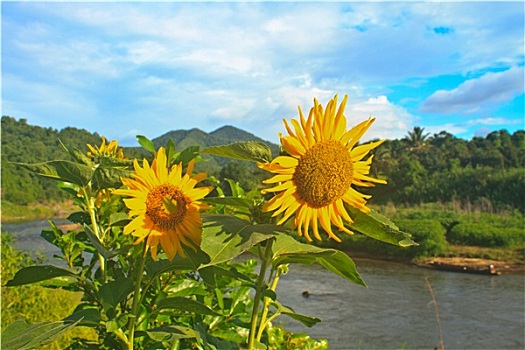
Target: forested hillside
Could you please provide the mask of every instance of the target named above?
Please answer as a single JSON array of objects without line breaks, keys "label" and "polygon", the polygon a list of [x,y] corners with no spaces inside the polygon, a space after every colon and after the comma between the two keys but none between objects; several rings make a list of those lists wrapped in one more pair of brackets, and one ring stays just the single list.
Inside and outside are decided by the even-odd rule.
[{"label": "forested hillside", "polygon": [[[489,211],[503,209],[518,209],[525,212],[525,131],[521,130],[511,134],[504,130],[491,133],[485,137],[477,137],[470,140],[459,139],[444,131],[433,135],[426,134],[422,128],[417,127],[407,132],[407,137],[400,140],[388,140],[375,151],[372,173],[376,176],[387,179],[389,184],[367,189],[373,196],[373,203],[417,204],[431,202],[443,202],[458,201],[467,205],[477,205]],[[28,125],[25,120],[16,120],[10,117],[2,117],[2,199],[21,204],[39,201],[63,199],[54,182],[37,177],[25,170],[8,162],[36,163],[54,159],[64,159],[66,155],[59,144],[59,139],[68,147],[87,151],[86,143],[100,145],[100,135],[73,128],[65,128],[59,131],[54,129]],[[174,140],[178,151],[196,144],[202,148],[239,141],[262,140],[237,128],[227,126],[210,133],[197,129],[172,131],[152,140],[156,146],[165,145],[170,138]],[[197,165],[217,178],[232,178],[248,189],[268,175],[248,163],[233,162],[217,157],[204,157],[208,160]],[[129,158],[147,156],[140,148],[125,148],[124,153]],[[277,145],[269,144],[275,156],[278,150]]]},{"label": "forested hillside", "polygon": [[384,176],[389,182],[387,186],[378,186],[370,191],[374,196],[374,203],[385,203],[389,201],[396,203],[418,204],[422,203],[459,201],[465,204],[473,204],[487,211],[503,209],[518,209],[523,212],[525,208],[525,131],[521,130],[511,134],[504,130],[490,133],[485,138],[476,137],[469,141],[455,137],[444,131],[432,136],[425,134],[423,128],[416,127],[402,140],[387,140],[376,152],[372,171],[380,176]]}]

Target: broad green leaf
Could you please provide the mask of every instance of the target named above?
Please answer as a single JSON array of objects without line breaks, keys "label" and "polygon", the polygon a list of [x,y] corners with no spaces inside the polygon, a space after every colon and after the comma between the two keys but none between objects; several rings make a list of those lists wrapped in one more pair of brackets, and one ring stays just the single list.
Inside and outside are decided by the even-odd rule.
[{"label": "broad green leaf", "polygon": [[253,225],[246,221],[236,217],[227,215],[211,215],[203,217],[203,228],[201,248],[212,259],[209,263],[200,267],[215,265],[233,259],[249,249],[253,246],[263,241],[273,237],[283,232],[281,227],[270,224]]},{"label": "broad green leaf", "polygon": [[245,141],[243,142],[239,142],[228,145],[208,147],[200,152],[225,157],[242,160],[258,162],[270,162],[272,158],[271,150],[265,143],[254,141]]},{"label": "broad green leaf", "polygon": [[273,301],[272,305],[277,308],[280,313],[288,316],[302,323],[307,327],[311,327],[320,322],[321,322],[321,319],[314,317],[295,313],[295,311],[291,308],[283,305],[277,301]]},{"label": "broad green leaf", "polygon": [[69,150],[63,143],[59,138],[59,142],[63,149],[69,154],[78,162],[87,165],[92,166],[92,163],[89,157],[85,154],[76,148],[73,148],[73,150]]},{"label": "broad green leaf", "polygon": [[153,311],[153,315],[163,310],[169,309],[184,312],[188,312],[196,314],[203,315],[222,316],[221,314],[214,311],[204,304],[189,298],[181,297],[171,297],[160,300],[157,305],[157,309]]},{"label": "broad green leaf", "polygon": [[57,187],[75,197],[77,196],[79,190],[79,186],[76,184],[75,184],[68,182],[59,182],[57,185]]},{"label": "broad green leaf", "polygon": [[123,212],[119,212],[115,213],[112,213],[109,218],[110,226],[126,226],[130,221],[128,214]]},{"label": "broad green leaf", "polygon": [[108,282],[100,287],[98,292],[99,296],[104,304],[108,305],[114,308],[119,303],[128,295],[133,291],[134,285],[134,281],[129,278],[121,278],[116,280]]},{"label": "broad green leaf", "polygon": [[253,283],[251,279],[247,276],[239,272],[234,268],[226,269],[222,267],[218,266],[208,266],[203,268],[199,269],[199,273],[205,283],[211,286],[215,287],[215,276],[228,276],[238,280],[243,281],[249,283]]},{"label": "broad green leaf", "polygon": [[80,308],[87,305],[82,303],[81,307],[77,307],[73,314],[63,319],[64,322],[79,322],[77,326],[91,326],[93,327],[99,325],[101,318],[100,314],[97,308],[92,307]]},{"label": "broad green leaf", "polygon": [[41,176],[51,178],[56,180],[68,182],[83,186],[87,185],[93,176],[93,172],[91,167],[86,165],[63,160],[56,160],[47,162],[34,164],[18,163],[14,163],[27,169]]},{"label": "broad green leaf", "polygon": [[226,178],[225,180],[229,183],[230,189],[233,197],[244,197],[245,195],[244,189],[241,187],[239,183],[231,179]]},{"label": "broad green leaf", "polygon": [[137,338],[145,334],[150,338],[155,341],[172,343],[178,339],[189,338],[199,338],[199,333],[192,329],[187,327],[172,325],[167,325],[146,331],[136,331]]},{"label": "broad green leaf", "polygon": [[293,263],[310,264],[317,263],[336,274],[359,285],[366,286],[356,269],[355,264],[351,258],[346,254],[338,250],[332,249],[320,248],[309,244],[305,244],[297,241],[292,237],[285,234],[277,236],[272,248],[274,256],[272,263],[274,267],[279,265]]},{"label": "broad green leaf", "polygon": [[95,170],[93,176],[93,185],[95,189],[99,190],[109,188],[117,188],[121,187],[122,183],[121,179],[122,177],[126,178],[131,176],[131,171],[118,168],[98,166]]},{"label": "broad green leaf", "polygon": [[206,197],[201,200],[209,204],[220,205],[226,205],[234,207],[243,208],[247,208],[249,209],[254,207],[254,205],[253,201],[246,198],[232,197]]},{"label": "broad green leaf", "polygon": [[109,259],[116,255],[114,252],[112,252],[105,248],[93,231],[89,225],[84,224],[84,230],[88,238],[97,251],[106,259]]},{"label": "broad green leaf", "polygon": [[3,349],[13,349],[22,350],[38,348],[55,340],[59,336],[71,328],[75,327],[78,322],[66,322],[62,321],[37,323],[32,325],[28,324],[24,319],[18,319],[3,329],[1,336]]},{"label": "broad green leaf", "polygon": [[172,164],[172,160],[173,160],[176,154],[176,148],[175,143],[173,139],[169,139],[166,145],[166,150],[167,162],[168,164]]},{"label": "broad green leaf", "polygon": [[146,137],[142,135],[137,135],[136,138],[138,142],[143,148],[152,153],[155,153],[155,147],[152,141],[150,140]]},{"label": "broad green leaf", "polygon": [[351,229],[359,232],[370,237],[384,242],[403,247],[406,247],[418,244],[412,240],[411,235],[408,233],[400,231],[396,225],[384,216],[374,211],[367,214],[351,206],[345,206],[349,214],[355,223],[347,225]]},{"label": "broad green leaf", "polygon": [[174,158],[176,164],[180,163],[184,166],[185,166],[194,158],[196,162],[201,160],[200,159],[199,154],[200,147],[198,146],[190,146],[186,148],[181,152],[176,154]]},{"label": "broad green leaf", "polygon": [[46,241],[59,248],[59,244],[61,238],[64,234],[55,224],[52,220],[48,220],[49,225],[50,224],[51,228],[49,229],[45,229],[41,231],[41,237],[45,239]]},{"label": "broad green leaf", "polygon": [[23,268],[17,272],[13,278],[7,282],[6,286],[16,286],[34,283],[47,280],[52,278],[65,276],[70,277],[78,278],[78,276],[74,273],[69,270],[50,265],[44,265],[40,266],[31,266]]},{"label": "broad green leaf", "polygon": [[80,212],[75,212],[70,214],[67,218],[68,221],[79,224],[89,224],[91,223],[91,219],[88,213],[84,211],[78,211]]},{"label": "broad green leaf", "polygon": [[148,276],[151,276],[151,278],[155,278],[163,273],[174,271],[195,270],[200,266],[196,265],[193,261],[187,257],[181,257],[180,255],[176,255],[172,261],[167,260],[147,261],[146,264],[146,269]]}]

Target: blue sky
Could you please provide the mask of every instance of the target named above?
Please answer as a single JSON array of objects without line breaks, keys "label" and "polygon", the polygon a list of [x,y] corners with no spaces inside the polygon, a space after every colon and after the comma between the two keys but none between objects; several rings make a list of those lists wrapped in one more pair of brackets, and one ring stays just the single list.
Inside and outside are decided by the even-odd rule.
[{"label": "blue sky", "polygon": [[123,145],[136,145],[135,137],[138,133],[153,139],[171,130],[197,128],[209,132],[225,125],[235,126],[278,144],[277,132],[284,132],[282,118],[296,118],[298,105],[307,113],[315,96],[323,104],[335,94],[350,96],[345,113],[350,127],[372,114],[377,119],[365,138],[402,138],[415,126],[423,126],[427,132],[436,133],[444,130],[466,139],[504,128],[511,132],[524,129],[524,2],[300,2],[205,2],[160,2],[152,3],[130,2],[61,3],[51,2],[2,2],[2,115],[26,119],[29,124],[60,129],[71,126],[88,130],[118,141]]}]

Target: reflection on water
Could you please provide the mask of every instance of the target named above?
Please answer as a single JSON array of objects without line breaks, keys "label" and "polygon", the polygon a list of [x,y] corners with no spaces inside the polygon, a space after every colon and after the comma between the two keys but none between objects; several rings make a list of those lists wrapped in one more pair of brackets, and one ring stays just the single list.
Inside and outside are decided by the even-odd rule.
[{"label": "reflection on water", "polygon": [[[432,349],[439,345],[439,333],[431,295],[425,283],[425,276],[428,276],[436,296],[446,349],[525,349],[524,317],[525,313],[524,292],[524,275],[487,276],[438,271],[395,263],[365,260],[356,260],[358,270],[367,284],[368,289],[351,283],[316,265],[307,266],[291,265],[289,273],[281,278],[277,292],[279,300],[299,313],[322,318],[322,322],[310,329],[285,316],[278,317],[277,322],[283,322],[290,331],[305,332],[315,338],[328,338],[331,349],[342,350],[353,349]],[[38,251],[50,257],[59,250],[39,237],[42,229],[49,227],[46,220],[23,224],[3,224],[2,231],[11,231],[17,238],[16,247],[26,251]],[[307,299],[301,295],[306,289],[311,293]],[[68,222],[57,220],[58,225]]]},{"label": "reflection on water", "polygon": [[[284,316],[280,319],[291,331],[308,333],[315,338],[328,338],[331,349],[397,349],[403,347],[407,349],[432,349],[439,345],[439,333],[432,298],[424,280],[427,274],[436,296],[446,349],[524,349],[524,276],[516,275],[494,276],[475,275],[437,271],[395,263],[364,260],[356,260],[357,267],[368,287],[368,289],[346,281],[316,265],[308,266],[293,265],[290,269],[290,273],[282,278],[278,287],[277,294],[282,303],[293,308],[298,313],[320,317],[323,321],[310,329],[297,322]],[[305,298],[301,295],[307,289],[311,297]]]}]

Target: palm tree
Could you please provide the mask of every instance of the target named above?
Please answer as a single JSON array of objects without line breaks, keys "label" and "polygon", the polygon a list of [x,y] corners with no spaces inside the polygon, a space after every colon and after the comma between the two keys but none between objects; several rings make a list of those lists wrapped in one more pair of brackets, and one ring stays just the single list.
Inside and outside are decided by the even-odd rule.
[{"label": "palm tree", "polygon": [[410,146],[410,150],[417,150],[422,148],[426,146],[426,141],[430,133],[423,134],[424,130],[424,128],[418,126],[414,126],[413,131],[408,131],[408,135],[405,138],[408,142]]}]

